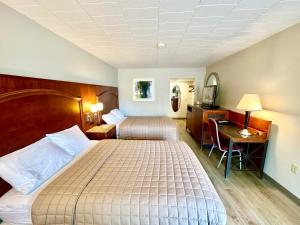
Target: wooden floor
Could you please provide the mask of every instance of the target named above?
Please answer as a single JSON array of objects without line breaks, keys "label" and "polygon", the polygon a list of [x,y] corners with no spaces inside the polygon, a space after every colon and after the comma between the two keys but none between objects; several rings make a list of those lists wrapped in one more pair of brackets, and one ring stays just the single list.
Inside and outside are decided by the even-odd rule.
[{"label": "wooden floor", "polygon": [[265,225],[300,225],[300,207],[292,201],[272,184],[271,182],[265,179],[258,179],[253,172],[231,171],[230,177],[226,179],[224,177],[224,166],[225,160],[217,170],[216,166],[221,156],[218,151],[213,152],[212,156],[208,159],[208,150],[202,150],[185,130],[185,120],[176,120],[180,134],[180,139],[186,142],[194,151],[209,176],[225,206],[227,213],[227,225],[234,225],[254,224]]}]

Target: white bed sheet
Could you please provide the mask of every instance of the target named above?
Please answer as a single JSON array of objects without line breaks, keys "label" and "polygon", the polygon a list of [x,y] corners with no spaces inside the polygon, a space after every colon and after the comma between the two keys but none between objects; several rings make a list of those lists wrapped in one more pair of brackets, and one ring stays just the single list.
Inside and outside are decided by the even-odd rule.
[{"label": "white bed sheet", "polygon": [[32,205],[35,199],[42,190],[51,182],[58,176],[82,157],[94,147],[99,141],[93,140],[91,145],[84,151],[80,152],[74,159],[48,180],[37,189],[33,192],[27,195],[24,195],[14,189],[10,190],[0,198],[0,217],[6,224],[17,225],[32,225],[31,215],[31,211]]},{"label": "white bed sheet", "polygon": [[116,126],[116,135],[118,139],[119,137],[119,128],[122,122],[128,118],[126,117],[122,118],[119,122],[120,123],[115,124]]}]

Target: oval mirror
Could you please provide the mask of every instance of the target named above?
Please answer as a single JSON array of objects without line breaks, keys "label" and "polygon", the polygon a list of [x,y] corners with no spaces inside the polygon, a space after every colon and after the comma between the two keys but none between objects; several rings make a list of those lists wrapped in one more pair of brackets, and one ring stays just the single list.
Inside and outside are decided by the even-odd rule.
[{"label": "oval mirror", "polygon": [[180,87],[177,85],[176,85],[172,88],[171,95],[171,105],[174,112],[177,112],[179,110],[181,101],[181,94]]},{"label": "oval mirror", "polygon": [[217,86],[216,93],[216,98],[219,92],[220,86],[220,85],[218,73],[214,72],[213,72],[209,74],[206,80],[205,86],[209,86],[213,85]]}]

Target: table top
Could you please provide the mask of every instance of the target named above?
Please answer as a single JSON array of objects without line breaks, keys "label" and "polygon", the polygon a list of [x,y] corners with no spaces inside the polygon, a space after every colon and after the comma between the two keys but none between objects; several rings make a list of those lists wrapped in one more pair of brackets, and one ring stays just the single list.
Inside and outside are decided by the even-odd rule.
[{"label": "table top", "polygon": [[233,123],[227,123],[225,124],[218,124],[219,132],[220,133],[227,138],[231,139],[233,142],[238,143],[264,143],[268,140],[267,139],[265,136],[261,131],[253,129],[249,129],[251,136],[246,137],[242,136],[239,132],[241,129],[242,128],[238,126]]},{"label": "table top", "polygon": [[95,126],[85,132],[89,133],[106,133],[108,132],[115,127],[115,125],[103,124],[104,125],[96,126]]}]

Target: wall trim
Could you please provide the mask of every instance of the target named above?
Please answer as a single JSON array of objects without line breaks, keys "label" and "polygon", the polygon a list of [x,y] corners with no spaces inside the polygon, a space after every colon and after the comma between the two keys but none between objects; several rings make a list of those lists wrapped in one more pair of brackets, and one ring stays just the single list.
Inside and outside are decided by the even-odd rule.
[{"label": "wall trim", "polygon": [[271,177],[268,174],[264,173],[263,175],[265,179],[267,179],[269,181],[284,194],[289,198],[296,204],[299,206],[300,206],[300,199],[284,187],[276,181]]}]

